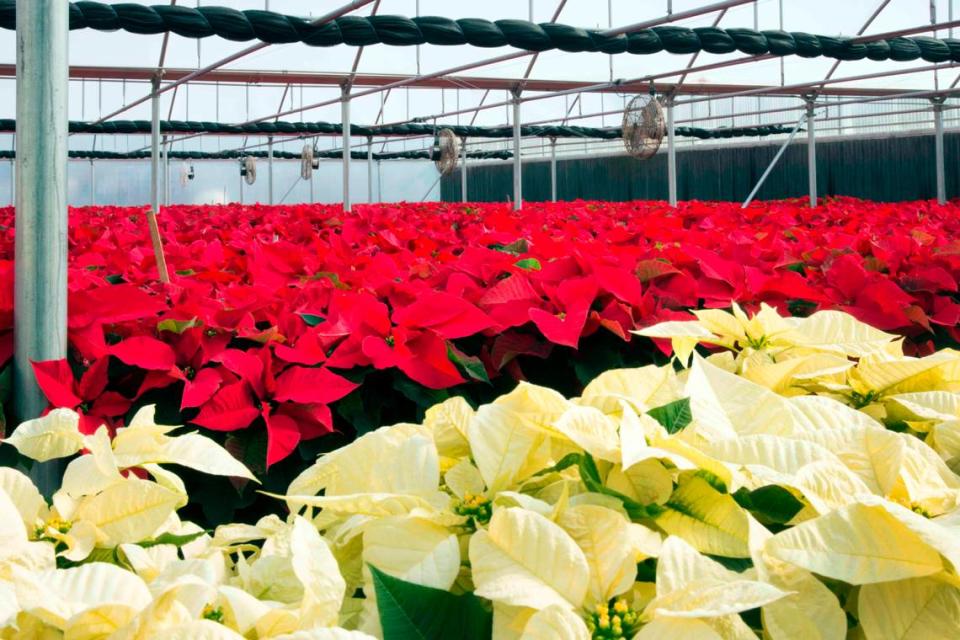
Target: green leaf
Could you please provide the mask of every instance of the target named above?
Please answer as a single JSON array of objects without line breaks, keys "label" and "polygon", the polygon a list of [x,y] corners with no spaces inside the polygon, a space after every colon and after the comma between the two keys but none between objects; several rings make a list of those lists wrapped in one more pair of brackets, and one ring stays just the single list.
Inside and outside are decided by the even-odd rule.
[{"label": "green leaf", "polygon": [[[117,547],[104,548],[98,547],[93,549],[87,557],[84,562],[101,562],[118,565],[121,565]],[[75,563],[70,563],[66,566],[57,568],[69,568],[69,566],[77,566],[82,563],[79,562]]]},{"label": "green leaf", "polygon": [[188,329],[200,326],[202,323],[196,316],[188,320],[165,319],[157,323],[157,331],[169,331],[177,334],[181,334]]},{"label": "green leaf", "polygon": [[396,372],[393,381],[393,387],[417,406],[418,411],[418,415],[417,419],[420,420],[427,409],[445,400],[450,397],[449,391],[442,389],[431,389],[412,380],[404,374],[400,372]]},{"label": "green leaf", "polygon": [[733,494],[734,499],[743,507],[752,512],[759,521],[765,524],[786,524],[805,506],[791,492],[784,488],[776,485],[769,485],[750,491],[743,487]]},{"label": "green leaf", "polygon": [[805,264],[800,262],[790,264],[785,267],[788,270],[798,273],[803,276],[806,276],[804,265]]},{"label": "green leaf", "polygon": [[656,504],[644,505],[615,490],[605,486],[601,480],[599,471],[593,458],[589,453],[583,453],[579,460],[579,467],[581,478],[588,490],[595,493],[599,493],[611,496],[621,500],[628,515],[633,520],[641,520],[652,519],[663,512],[663,508]]},{"label": "green leaf", "polygon": [[637,564],[637,575],[636,580],[639,582],[656,582],[656,578],[657,558],[648,558]]},{"label": "green leaf", "polygon": [[12,364],[8,364],[0,373],[0,439],[6,435],[6,427],[5,412],[1,409],[11,404],[12,396]]},{"label": "green leaf", "polygon": [[368,386],[361,386],[358,392],[349,394],[336,403],[336,412],[352,426],[358,435],[372,431],[382,424],[381,417],[383,406],[384,396],[389,394],[378,393],[375,388]]},{"label": "green leaf", "polygon": [[635,269],[635,273],[642,284],[661,276],[680,273],[668,260],[659,259],[649,259],[639,261]]},{"label": "green leaf", "polygon": [[540,271],[542,268],[541,264],[539,260],[535,258],[528,258],[522,259],[514,263],[514,266],[525,270]]},{"label": "green leaf", "polygon": [[177,275],[184,276],[190,276],[195,275],[196,272],[192,269],[185,269],[183,270],[178,270],[175,272]]},{"label": "green leaf", "polygon": [[671,434],[677,433],[691,423],[692,417],[689,398],[683,398],[650,410],[647,414],[656,420]]},{"label": "green leaf", "polygon": [[469,356],[460,351],[448,341],[447,344],[447,351],[448,359],[456,365],[460,371],[471,379],[490,384],[490,380],[487,374],[485,366],[479,358],[474,356]]},{"label": "green leaf", "polygon": [[204,535],[207,531],[200,531],[188,534],[180,535],[169,533],[164,533],[152,539],[138,542],[137,545],[144,548],[148,548],[160,545],[168,544],[180,547],[189,543]]},{"label": "green leaf", "polygon": [[489,248],[499,251],[517,256],[528,251],[529,249],[529,244],[526,239],[521,238],[513,242],[505,245],[493,243]]},{"label": "green leaf", "polygon": [[722,565],[727,569],[738,573],[742,573],[750,569],[754,568],[754,564],[751,558],[732,558],[724,556],[709,554],[705,554],[706,556]]},{"label": "green leaf", "polygon": [[308,313],[300,313],[298,314],[308,326],[313,327],[318,325],[326,321],[324,317],[314,314]]},{"label": "green leaf", "polygon": [[533,474],[533,477],[539,476],[561,471],[573,466],[579,465],[581,461],[581,454],[573,452],[566,455],[558,462],[552,466],[543,469]]},{"label": "green leaf", "polygon": [[110,284],[114,285],[126,282],[121,274],[113,274],[105,276],[105,280]]},{"label": "green leaf", "polygon": [[[572,359],[575,374],[579,382],[584,386],[604,372],[614,369],[624,368],[628,366],[623,357],[622,339],[615,337],[618,343],[611,343],[607,340],[592,340],[589,348],[581,348]],[[607,335],[614,337],[612,333]]]},{"label": "green leaf", "polygon": [[725,482],[712,472],[702,469],[698,469],[693,475],[704,480],[709,484],[717,491],[721,493],[728,493],[728,488]]},{"label": "green leaf", "polygon": [[332,283],[335,288],[342,290],[346,290],[350,289],[349,285],[343,283],[338,274],[334,272],[318,272],[308,277],[309,280],[316,280],[327,279]]},{"label": "green leaf", "polygon": [[493,630],[492,612],[484,607],[481,600],[472,594],[455,595],[448,592],[403,581],[382,572],[368,564],[372,574],[381,626],[384,640],[440,640],[452,637],[452,633],[458,638],[464,640],[490,640]]}]

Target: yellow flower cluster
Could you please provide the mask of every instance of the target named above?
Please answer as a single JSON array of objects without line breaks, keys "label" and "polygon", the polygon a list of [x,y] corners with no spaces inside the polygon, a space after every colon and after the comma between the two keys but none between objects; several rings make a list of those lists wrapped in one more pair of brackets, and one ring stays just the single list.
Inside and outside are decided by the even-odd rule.
[{"label": "yellow flower cluster", "polygon": [[462,500],[458,502],[454,508],[455,513],[472,518],[476,522],[482,524],[487,524],[492,516],[492,504],[490,498],[486,496],[478,494],[476,495],[466,492]]},{"label": "yellow flower cluster", "polygon": [[599,603],[586,622],[589,631],[593,640],[627,640],[633,637],[640,629],[639,615],[636,611],[632,610],[624,599],[617,599],[611,604]]}]

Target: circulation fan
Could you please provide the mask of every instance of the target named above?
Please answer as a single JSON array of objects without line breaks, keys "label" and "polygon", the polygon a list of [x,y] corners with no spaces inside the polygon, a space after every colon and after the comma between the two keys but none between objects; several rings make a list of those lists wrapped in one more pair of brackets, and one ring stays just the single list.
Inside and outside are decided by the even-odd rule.
[{"label": "circulation fan", "polygon": [[439,131],[435,140],[433,156],[435,160],[436,167],[440,174],[444,176],[452,173],[457,166],[459,160],[461,147],[461,141],[450,128],[444,128]]},{"label": "circulation fan", "polygon": [[240,160],[240,174],[248,185],[253,185],[256,180],[256,163],[254,158],[250,156],[247,156]]},{"label": "circulation fan", "polygon": [[319,169],[319,158],[315,157],[315,148],[309,144],[305,144],[302,151],[301,158],[301,179],[310,181],[313,171]]},{"label": "circulation fan", "polygon": [[622,135],[626,152],[635,158],[645,160],[653,157],[657,152],[666,133],[665,114],[652,86],[648,95],[637,95],[630,101],[624,111],[622,129]]},{"label": "circulation fan", "polygon": [[180,180],[181,186],[185,187],[188,183],[190,181],[194,180],[195,176],[195,170],[192,164],[183,163],[180,168]]}]

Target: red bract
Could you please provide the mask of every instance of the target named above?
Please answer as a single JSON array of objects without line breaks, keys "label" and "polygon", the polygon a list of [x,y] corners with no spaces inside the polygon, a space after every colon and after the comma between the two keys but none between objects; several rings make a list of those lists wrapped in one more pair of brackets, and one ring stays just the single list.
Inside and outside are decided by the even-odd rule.
[{"label": "red bract", "polygon": [[[576,348],[593,332],[606,332],[630,341],[630,330],[665,319],[686,317],[690,307],[727,307],[733,299],[752,311],[763,301],[789,312],[838,307],[880,328],[902,333],[916,352],[929,349],[934,331],[960,339],[957,280],[960,276],[960,206],[926,202],[883,204],[838,197],[813,210],[800,201],[756,203],[744,210],[736,203],[685,202],[674,209],[661,202],[526,203],[521,213],[504,204],[394,204],[358,206],[348,215],[337,205],[169,206],[159,219],[173,281],[160,286],[141,208],[87,207],[70,210],[69,336],[76,379],[68,362],[36,363],[37,376],[52,405],[81,409],[87,431],[104,422],[111,426],[144,394],[166,388],[194,425],[225,432],[259,426],[267,431],[267,464],[283,459],[303,440],[329,433],[334,427],[330,407],[358,387],[341,375],[350,370],[396,370],[422,386],[441,389],[502,374],[522,379],[529,358],[546,358],[555,347]],[[12,323],[13,233],[0,237],[0,361],[9,360]],[[0,208],[0,225],[13,225],[13,210]]]},{"label": "red bract", "polygon": [[105,425],[112,431],[117,419],[125,413],[133,403],[116,391],[107,390],[108,380],[107,372],[108,358],[103,358],[95,363],[81,375],[79,381],[75,378],[67,360],[45,361],[33,363],[33,370],[37,383],[53,408],[74,408],[80,415],[80,431],[86,434],[93,434],[101,425]]},{"label": "red bract", "polygon": [[274,376],[274,367],[283,366],[282,362],[273,360],[267,347],[247,350],[225,349],[216,360],[228,374],[222,377],[231,381],[220,388],[203,406],[193,422],[201,426],[220,431],[232,431],[246,428],[259,417],[263,418],[267,432],[267,467],[291,454],[301,439],[311,439],[333,431],[332,416],[327,405],[342,398],[359,386],[324,368],[311,368],[294,365],[286,368],[278,376]]}]

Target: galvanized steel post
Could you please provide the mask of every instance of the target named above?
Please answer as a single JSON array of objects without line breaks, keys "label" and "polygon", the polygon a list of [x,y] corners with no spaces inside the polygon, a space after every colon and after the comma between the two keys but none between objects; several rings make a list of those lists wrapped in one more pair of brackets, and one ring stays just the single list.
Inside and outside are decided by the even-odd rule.
[{"label": "galvanized steel post", "polygon": [[312,171],[309,181],[309,200],[311,203],[315,202],[314,186],[314,182],[315,178]]},{"label": "galvanized steel post", "polygon": [[342,87],[341,105],[342,109],[342,119],[343,155],[342,166],[343,182],[342,191],[343,209],[346,213],[351,211],[350,190],[351,131],[350,114],[350,86],[345,83]]},{"label": "galvanized steel post", "polygon": [[468,158],[466,139],[462,140],[461,155],[461,199],[464,203],[468,202],[468,178],[467,174],[468,168],[467,166]]},{"label": "galvanized steel post", "polygon": [[932,98],[935,130],[935,152],[936,182],[937,202],[942,205],[946,203],[946,191],[944,149],[943,98]]},{"label": "galvanized steel post", "polygon": [[514,90],[513,109],[513,210],[518,210],[522,209],[522,170],[521,147],[521,102],[519,90]]},{"label": "galvanized steel post", "polygon": [[160,76],[155,75],[152,82],[153,91],[151,102],[152,123],[151,128],[151,206],[146,215],[153,249],[161,282],[168,283],[169,279],[157,218],[160,198],[159,188],[160,152],[159,97]]},{"label": "galvanized steel post", "polygon": [[271,135],[268,139],[268,201],[272,206],[274,203],[274,159],[273,138]]},{"label": "galvanized steel post", "polygon": [[556,138],[552,136],[550,140],[551,148],[550,168],[551,184],[551,202],[557,202],[557,167],[556,144]]},{"label": "galvanized steel post", "polygon": [[377,202],[383,202],[382,187],[382,171],[381,160],[376,160],[377,168]]},{"label": "galvanized steel post", "polygon": [[164,205],[170,205],[172,201],[172,193],[170,169],[170,154],[171,148],[168,146],[164,148],[161,144],[163,150],[164,178],[164,192],[163,201]]},{"label": "galvanized steel post", "polygon": [[[17,75],[16,112],[17,117],[15,274],[13,400],[15,417],[20,421],[38,417],[49,404],[34,378],[31,362],[64,359],[67,353],[67,216],[68,0],[16,0],[16,71]],[[31,474],[42,493],[49,495],[59,486],[61,465],[53,462],[34,465]]]},{"label": "galvanized steel post", "polygon": [[367,149],[367,195],[368,193],[367,203],[374,203],[373,192],[373,147],[372,149],[373,141],[372,137],[368,137],[367,140],[368,144]]},{"label": "galvanized steel post", "polygon": [[818,198],[817,191],[816,139],[815,130],[815,123],[814,100],[811,98],[807,100],[806,113],[806,119],[808,139],[808,144],[807,148],[808,156],[809,201],[811,207],[816,207]]},{"label": "galvanized steel post", "polygon": [[675,128],[674,107],[672,95],[667,102],[667,136],[668,140],[667,167],[668,192],[669,204],[674,208],[677,204],[677,170],[676,165]]}]

